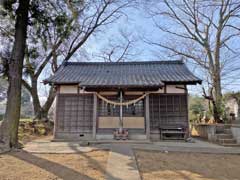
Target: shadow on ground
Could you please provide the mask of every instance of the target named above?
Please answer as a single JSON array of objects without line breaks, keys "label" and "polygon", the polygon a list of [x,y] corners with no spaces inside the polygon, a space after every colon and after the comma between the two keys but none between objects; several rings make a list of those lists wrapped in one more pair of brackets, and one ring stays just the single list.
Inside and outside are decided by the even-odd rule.
[{"label": "shadow on ground", "polygon": [[60,178],[70,180],[94,180],[94,179],[80,173],[61,164],[50,161],[39,157],[25,151],[20,151],[22,152],[15,153],[11,153],[11,156],[15,156],[14,157],[19,159],[36,166],[49,172]]},{"label": "shadow on ground", "polygon": [[[82,155],[88,159],[90,164],[93,165],[97,166],[98,170],[100,170],[102,174],[105,174],[105,177],[108,177],[108,179],[115,180],[122,180],[118,178],[113,176],[111,173],[106,171],[106,167],[102,167],[98,162],[86,154],[84,152]],[[69,148],[70,148],[76,152],[77,152],[79,151],[76,146],[72,146],[71,144],[68,144]]]}]

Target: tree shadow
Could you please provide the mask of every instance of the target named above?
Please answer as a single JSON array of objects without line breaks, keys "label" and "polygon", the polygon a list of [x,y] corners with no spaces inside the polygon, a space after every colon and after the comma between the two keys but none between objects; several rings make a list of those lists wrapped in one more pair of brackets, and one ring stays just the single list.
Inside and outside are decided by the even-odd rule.
[{"label": "tree shadow", "polygon": [[[113,176],[111,173],[112,172],[107,172],[106,167],[107,169],[107,164],[105,168],[100,165],[99,162],[94,159],[86,154],[87,153],[80,152],[77,147],[78,146],[71,146],[69,143],[68,145],[69,147],[77,153],[81,153],[81,155],[88,159],[90,164],[96,166],[99,171],[103,174],[105,174],[105,178],[107,179],[116,180],[122,180],[118,178]],[[101,150],[110,150],[105,148],[103,149]]]},{"label": "tree shadow", "polygon": [[[127,160],[130,156],[129,162],[125,165],[127,165],[127,169],[131,172],[132,171],[136,171],[134,170],[138,169],[137,163],[135,163],[135,157],[133,151],[132,154],[128,151],[132,151],[130,145],[126,144],[121,144],[121,146],[125,146],[127,148],[118,148],[119,144],[115,147],[114,148],[115,144],[109,144],[111,145],[107,146],[109,148],[105,148],[107,147],[103,145],[103,148],[111,151],[109,152],[111,153],[115,153],[120,155],[121,156],[125,156]],[[120,178],[115,176],[111,171],[109,171],[101,166],[98,162],[91,157],[90,157],[85,153],[80,154],[84,156],[90,160],[88,161],[92,164],[97,165],[98,169],[103,173],[105,174],[105,178],[108,180],[124,180]],[[79,152],[78,148],[75,146],[71,146],[69,143],[69,147],[76,152]],[[131,178],[135,179],[135,177],[129,177],[131,180]],[[116,161],[116,163],[122,163],[117,161]],[[109,156],[111,155],[110,153]],[[112,161],[110,164],[111,165]],[[123,169],[122,172],[124,169],[123,167]],[[109,163],[109,160],[108,161]],[[107,169],[107,166],[106,167]]]},{"label": "tree shadow", "polygon": [[94,180],[94,179],[90,177],[80,173],[79,172],[65,166],[48,160],[35,156],[34,155],[23,150],[24,151],[22,151],[18,153],[11,153],[10,155],[14,157],[19,159],[36,166],[49,172],[57,176],[57,177],[61,178],[65,180]]}]

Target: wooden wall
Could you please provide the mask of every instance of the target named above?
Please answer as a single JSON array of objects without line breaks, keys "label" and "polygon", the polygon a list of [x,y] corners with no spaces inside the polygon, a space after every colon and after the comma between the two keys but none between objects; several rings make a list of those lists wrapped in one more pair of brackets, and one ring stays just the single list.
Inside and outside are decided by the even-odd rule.
[{"label": "wooden wall", "polygon": [[79,133],[85,133],[92,132],[93,120],[93,95],[88,94],[82,95],[63,94],[59,94],[58,97],[57,103],[56,124],[56,132],[60,132]]},{"label": "wooden wall", "polygon": [[[124,117],[123,120],[123,128],[132,129],[143,129],[145,128],[145,124],[144,117]],[[98,117],[98,128],[103,129],[115,129],[119,127],[119,117]]]},{"label": "wooden wall", "polygon": [[161,125],[174,124],[179,124],[184,126],[188,126],[188,113],[187,98],[187,94],[150,94],[149,97],[149,103],[150,123],[150,129],[151,131],[158,130]]},{"label": "wooden wall", "polygon": [[63,94],[77,94],[78,92],[78,86],[76,85],[61,85],[60,88],[60,92],[58,93]]},{"label": "wooden wall", "polygon": [[[56,133],[64,133],[68,134],[75,133],[93,133],[93,93],[79,90],[78,86],[68,85],[64,86],[60,86],[57,103],[56,122],[55,129]],[[188,127],[187,100],[187,92],[184,85],[167,85],[166,87],[156,92],[149,95],[149,109],[150,129],[151,133],[158,129],[162,124],[181,124]],[[132,131],[139,130],[144,133],[146,129],[145,114],[145,101],[143,100],[135,105],[134,107],[130,106],[128,108],[124,107],[123,112],[125,123],[124,125]],[[111,128],[105,128],[106,123],[99,124],[100,121],[106,117],[104,121],[110,118],[119,118],[119,107],[109,108],[107,104],[99,99],[97,101],[97,131],[100,132]],[[129,100],[137,98],[144,92],[137,91],[135,92],[125,92],[124,100]],[[118,101],[117,95],[116,91],[109,95],[109,92],[101,92],[101,94],[114,101]],[[130,124],[126,124],[127,118],[131,119]],[[135,130],[133,125],[137,123]],[[116,124],[112,126],[115,128]],[[131,109],[134,108],[134,111]]]}]

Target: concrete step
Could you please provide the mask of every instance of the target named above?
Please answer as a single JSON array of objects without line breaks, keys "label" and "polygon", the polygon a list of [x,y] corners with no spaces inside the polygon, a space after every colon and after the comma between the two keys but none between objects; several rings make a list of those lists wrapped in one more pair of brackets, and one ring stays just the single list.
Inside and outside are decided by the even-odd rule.
[{"label": "concrete step", "polygon": [[88,141],[89,144],[151,144],[153,143],[149,140],[97,140],[93,141]]},{"label": "concrete step", "polygon": [[[129,134],[128,137],[129,140],[147,140],[147,138],[146,134]],[[114,138],[113,134],[97,134],[96,136],[96,140],[110,140],[110,141],[114,140]]]},{"label": "concrete step", "polygon": [[221,133],[223,134],[215,134],[217,135],[217,139],[232,139],[233,137],[233,135],[231,134],[225,134]]},{"label": "concrete step", "polygon": [[236,144],[236,140],[232,138],[230,139],[218,139],[217,141],[221,144]]},{"label": "concrete step", "polygon": [[232,133],[231,129],[224,129],[224,134],[232,134]]},{"label": "concrete step", "polygon": [[228,143],[230,144],[223,143],[225,144],[221,144],[222,146],[229,147],[240,147],[240,144],[235,144],[237,143],[233,144]]},{"label": "concrete step", "polygon": [[229,129],[233,126],[230,124],[225,124],[224,127],[225,129]]},{"label": "concrete step", "polygon": [[115,139],[109,140],[86,140],[88,141],[82,140],[74,140],[76,141],[71,140],[67,141],[66,139],[55,139],[50,142],[61,142],[74,143],[79,145],[83,145],[98,144],[151,144],[153,143],[149,140],[113,140]]}]

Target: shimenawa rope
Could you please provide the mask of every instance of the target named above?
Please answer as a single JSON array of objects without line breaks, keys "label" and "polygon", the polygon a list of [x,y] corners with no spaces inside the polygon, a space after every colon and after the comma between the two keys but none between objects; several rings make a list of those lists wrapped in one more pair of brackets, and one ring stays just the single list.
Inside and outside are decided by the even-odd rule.
[{"label": "shimenawa rope", "polygon": [[139,101],[145,98],[149,93],[146,93],[139,97],[139,98],[125,102],[119,103],[121,102],[118,102],[112,101],[104,97],[98,93],[96,93],[97,97],[109,104],[111,104],[115,106],[126,106],[137,103]]}]

